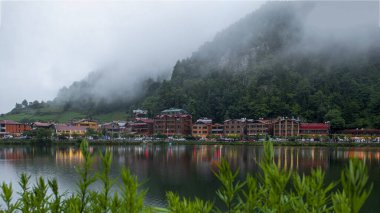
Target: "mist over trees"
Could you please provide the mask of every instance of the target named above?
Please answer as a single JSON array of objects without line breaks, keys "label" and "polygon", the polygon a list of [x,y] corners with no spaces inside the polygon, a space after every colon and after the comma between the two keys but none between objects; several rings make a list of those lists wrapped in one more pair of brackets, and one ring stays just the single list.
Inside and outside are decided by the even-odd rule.
[{"label": "mist over trees", "polygon": [[[216,36],[214,41],[205,44],[190,58],[179,61],[174,68],[171,80],[163,82],[158,90],[143,101],[143,106],[150,111],[157,112],[166,107],[173,106],[185,108],[196,117],[206,116],[219,121],[229,118],[247,117],[252,118],[284,116],[290,117],[294,116],[310,122],[321,122],[330,121],[335,129],[346,128],[379,127],[380,115],[380,87],[378,83],[380,79],[380,33],[377,21],[376,2],[270,2],[257,11],[249,15]],[[316,21],[322,17],[330,17],[331,23]],[[365,21],[359,22],[354,20],[360,17]]]},{"label": "mist over trees", "polygon": [[[373,127],[380,128],[380,52],[380,32],[376,2],[363,2],[270,2],[216,35],[213,41],[205,43],[190,58],[179,60],[174,66],[171,76],[155,77],[151,79],[135,79],[121,82],[107,70],[98,71],[60,91],[53,103],[62,107],[64,111],[75,110],[94,114],[118,110],[129,111],[136,107],[144,107],[153,115],[168,107],[178,107],[186,109],[196,118],[204,116],[220,122],[225,119],[245,117],[254,118],[283,116],[292,117],[299,117],[303,120],[311,122],[321,122],[330,121],[334,128],[366,128]],[[108,84],[120,84],[117,90],[105,93],[99,81]]]}]

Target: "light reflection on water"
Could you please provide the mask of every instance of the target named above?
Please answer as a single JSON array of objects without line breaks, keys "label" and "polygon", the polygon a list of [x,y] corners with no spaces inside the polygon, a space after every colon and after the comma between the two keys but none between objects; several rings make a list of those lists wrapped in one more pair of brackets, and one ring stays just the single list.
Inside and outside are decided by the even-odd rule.
[{"label": "light reflection on water", "polygon": [[[100,160],[97,153],[107,150],[113,152],[113,161],[111,176],[117,178],[122,167],[127,167],[142,180],[146,181],[144,186],[149,188],[147,202],[154,205],[165,206],[165,192],[169,190],[175,191],[182,195],[189,196],[197,196],[214,201],[215,191],[219,185],[213,175],[212,171],[223,156],[229,161],[232,167],[240,169],[240,178],[244,178],[247,173],[254,173],[258,171],[257,163],[262,158],[263,148],[258,146],[230,145],[159,145],[145,144],[143,145],[109,146],[91,146],[89,151],[95,155],[93,168],[95,172],[101,169]],[[83,157],[78,147],[74,146],[65,147],[61,146],[44,147],[28,146],[1,146],[0,151],[0,181],[13,182],[13,186],[19,190],[16,183],[18,175],[23,172],[30,174],[33,180],[39,176],[58,179],[62,191],[71,192],[75,190],[75,183],[78,177],[74,169],[83,161]],[[380,209],[380,204],[376,201],[380,193],[380,174],[379,170],[380,160],[380,148],[361,147],[345,148],[310,147],[287,147],[275,147],[275,163],[282,168],[307,173],[313,168],[320,167],[326,171],[327,180],[337,180],[340,176],[340,171],[346,164],[350,158],[358,158],[366,161],[369,168],[371,181],[375,182],[374,192],[369,201],[368,210]],[[94,184],[93,189],[97,188],[100,184]]]}]

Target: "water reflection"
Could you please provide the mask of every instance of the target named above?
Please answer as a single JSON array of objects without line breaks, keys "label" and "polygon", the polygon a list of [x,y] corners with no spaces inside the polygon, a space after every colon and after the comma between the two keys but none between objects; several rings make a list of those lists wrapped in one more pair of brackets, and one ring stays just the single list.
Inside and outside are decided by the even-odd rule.
[{"label": "water reflection", "polygon": [[[149,188],[147,202],[157,205],[164,205],[165,191],[172,190],[187,196],[196,196],[213,200],[218,184],[212,172],[222,158],[226,158],[234,169],[240,168],[240,178],[244,178],[247,173],[254,173],[258,171],[258,164],[263,156],[263,148],[256,146],[206,145],[159,145],[146,144],[142,145],[114,146],[90,146],[90,152],[95,156],[93,168],[96,171],[100,169],[101,165],[98,153],[108,150],[113,153],[113,161],[111,176],[117,178],[122,167],[127,167],[142,180],[147,180],[145,187]],[[75,169],[84,159],[78,146],[54,146],[50,147],[20,146],[15,147],[3,146],[0,150],[0,170],[4,171],[0,177],[0,181],[16,181],[18,175],[25,171],[35,177],[41,175],[47,177],[56,177],[64,190],[73,191],[77,177]],[[366,161],[371,173],[370,179],[375,182],[374,194],[380,196],[380,173],[379,169],[380,161],[380,148],[361,147],[349,148],[303,147],[275,147],[275,157],[274,162],[279,166],[287,170],[294,170],[307,173],[312,169],[320,167],[326,171],[327,178],[331,180],[339,179],[340,171],[350,158],[358,158]],[[371,202],[380,208],[375,196]]]},{"label": "water reflection", "polygon": [[[128,146],[96,146],[90,147],[90,153],[95,154],[95,164],[100,162],[97,153],[108,150],[112,152],[115,164],[136,168],[141,174],[145,175],[149,174],[147,168],[162,170],[165,168],[175,172],[176,167],[184,169],[193,166],[200,172],[208,174],[210,169],[214,168],[220,162],[222,157],[226,158],[231,164],[233,168],[240,167],[241,170],[247,172],[255,170],[263,155],[263,148],[254,146],[202,145],[189,146],[185,145],[172,146],[166,145],[149,145]],[[311,147],[275,147],[275,157],[274,161],[276,165],[287,170],[307,170],[320,167],[324,169],[328,169],[331,161],[341,162],[345,162],[352,158],[358,158],[365,161],[370,165],[380,165],[380,149],[371,147],[341,148]],[[8,162],[31,159],[48,159],[53,158],[56,165],[78,165],[83,161],[83,157],[79,148],[74,146],[68,147],[18,147],[2,147],[0,150],[0,160]]]},{"label": "water reflection", "polygon": [[[220,162],[222,157],[226,158],[231,164],[233,168],[239,168],[245,172],[254,171],[261,159],[263,154],[263,148],[254,146],[202,145],[189,146],[185,145],[172,146],[166,145],[149,145],[127,146],[96,146],[90,147],[90,153],[95,154],[95,164],[100,162],[97,153],[108,150],[113,152],[114,164],[122,165],[134,168],[142,175],[148,175],[148,168],[159,170],[168,170],[168,172],[179,170],[186,175],[186,168],[191,167],[196,167],[198,172],[209,174],[211,169],[215,168],[218,162]],[[352,158],[358,158],[365,161],[370,165],[380,165],[380,149],[367,147],[344,148],[308,147],[275,147],[275,157],[274,161],[276,165],[287,170],[300,170],[302,171],[320,167],[324,169],[328,169],[331,161],[341,162],[345,162]],[[78,165],[83,161],[83,157],[79,148],[74,146],[68,147],[18,147],[2,147],[0,150],[0,160],[5,161],[12,164],[12,161],[32,159],[36,158],[41,159],[46,159],[53,158],[57,165],[65,166]]]}]

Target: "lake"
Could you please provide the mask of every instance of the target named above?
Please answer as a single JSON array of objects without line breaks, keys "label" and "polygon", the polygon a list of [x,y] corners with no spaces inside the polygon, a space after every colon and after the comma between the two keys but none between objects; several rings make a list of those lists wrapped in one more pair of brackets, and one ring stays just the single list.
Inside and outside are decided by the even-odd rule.
[{"label": "lake", "polygon": [[[96,155],[93,170],[101,169],[98,153],[109,149],[113,154],[113,163],[111,173],[112,178],[118,178],[122,167],[128,167],[141,181],[145,181],[144,187],[149,189],[145,202],[157,206],[165,206],[165,192],[171,190],[185,196],[197,196],[204,199],[215,200],[215,192],[219,184],[212,171],[222,158],[226,158],[234,169],[239,168],[240,172],[239,178],[244,178],[247,173],[254,173],[258,171],[258,163],[263,155],[263,146],[235,145],[164,145],[145,144],[139,145],[90,146],[90,151]],[[75,190],[75,186],[78,176],[74,170],[83,160],[80,150],[77,146],[54,146],[49,147],[29,146],[9,146],[2,145],[0,149],[0,182],[12,182],[15,189],[19,189],[17,184],[18,176],[24,172],[31,175],[33,181],[39,176],[50,178],[57,178],[62,191],[71,192]],[[341,171],[351,158],[356,157],[366,161],[370,175],[370,181],[374,183],[374,189],[363,210],[365,212],[378,212],[380,208],[380,159],[380,147],[343,147],[339,148],[325,147],[298,147],[283,146],[275,148],[275,162],[283,168],[295,170],[304,173],[309,173],[311,169],[320,167],[325,171],[327,180],[339,180]],[[92,188],[96,188],[98,184],[94,184]]]}]

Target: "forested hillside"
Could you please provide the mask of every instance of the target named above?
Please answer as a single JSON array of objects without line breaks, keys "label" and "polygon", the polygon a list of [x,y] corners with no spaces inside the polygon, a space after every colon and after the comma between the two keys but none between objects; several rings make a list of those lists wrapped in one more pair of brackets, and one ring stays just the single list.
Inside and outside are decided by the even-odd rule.
[{"label": "forested hillside", "polygon": [[349,128],[380,127],[380,31],[375,17],[363,18],[364,14],[373,14],[377,17],[376,4],[357,2],[350,2],[352,8],[357,8],[357,12],[346,10],[341,2],[269,2],[256,11],[248,15],[233,25],[216,35],[213,41],[206,43],[189,58],[178,61],[175,65],[170,80],[158,81],[148,80],[143,83],[138,95],[111,102],[104,100],[93,100],[90,93],[80,97],[68,95],[92,86],[90,81],[77,82],[60,93],[55,102],[63,112],[70,111],[79,111],[91,115],[120,111],[128,112],[135,107],[143,107],[153,114],[170,107],[178,107],[186,109],[196,118],[205,116],[220,122],[228,118],[254,118],[283,116],[296,117],[309,122],[317,122],[330,121],[334,128]]},{"label": "forested hillside", "polygon": [[[359,43],[355,41],[356,37],[366,40],[368,34],[372,33],[380,38],[379,30],[374,27],[370,28],[375,32],[363,32],[363,34],[342,36],[333,39],[334,33],[330,40],[314,36],[304,21],[316,7],[321,6],[315,3],[282,3],[276,2],[266,4],[260,10],[249,15],[234,25],[218,34],[214,41],[205,44],[190,58],[177,62],[174,68],[171,80],[163,82],[159,88],[142,103],[144,107],[153,112],[157,112],[166,107],[172,106],[185,108],[196,117],[206,116],[220,121],[224,119],[246,117],[252,118],[286,116],[299,117],[304,120],[314,122],[331,121],[335,128],[343,128],[380,127],[380,60],[379,41],[374,35],[372,40],[368,39],[365,43]],[[337,4],[332,4],[328,6],[338,8]]]}]

